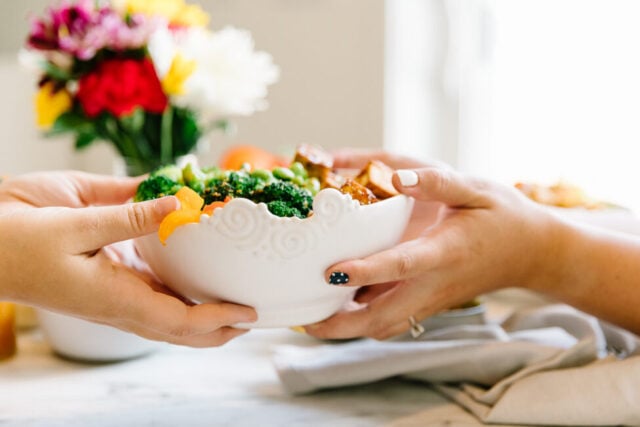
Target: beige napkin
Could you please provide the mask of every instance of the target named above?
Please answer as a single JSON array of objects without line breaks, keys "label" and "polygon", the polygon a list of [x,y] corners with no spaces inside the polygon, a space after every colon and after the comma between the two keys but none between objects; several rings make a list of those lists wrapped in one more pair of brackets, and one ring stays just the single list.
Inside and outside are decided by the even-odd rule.
[{"label": "beige napkin", "polygon": [[382,342],[366,339],[338,344],[324,344],[312,347],[280,346],[275,349],[273,362],[283,384],[291,393],[304,393],[324,388],[366,383],[394,376],[401,376],[434,384],[438,390],[471,412],[484,422],[538,425],[640,425],[640,339],[633,334],[607,324],[565,305],[552,305],[518,313],[501,324],[456,326],[427,332],[418,340],[398,340]]}]

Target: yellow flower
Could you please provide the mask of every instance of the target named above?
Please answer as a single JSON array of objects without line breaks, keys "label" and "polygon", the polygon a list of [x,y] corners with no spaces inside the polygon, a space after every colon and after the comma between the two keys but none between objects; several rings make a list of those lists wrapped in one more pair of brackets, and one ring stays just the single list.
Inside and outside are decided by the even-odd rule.
[{"label": "yellow flower", "polygon": [[174,18],[171,23],[178,26],[187,27],[206,27],[209,21],[209,16],[200,6],[196,5],[185,5],[184,6]]},{"label": "yellow flower", "polygon": [[169,70],[162,80],[162,87],[167,95],[180,95],[184,94],[184,83],[191,75],[195,71],[197,64],[195,60],[189,60],[185,58],[180,54],[176,54],[173,59]]},{"label": "yellow flower", "polygon": [[59,116],[70,109],[72,105],[72,98],[66,89],[55,91],[55,85],[50,82],[41,87],[35,96],[36,121],[38,126],[43,129],[47,129],[51,127]]},{"label": "yellow flower", "polygon": [[207,25],[209,20],[209,16],[200,6],[186,4],[184,0],[119,0],[117,6],[126,13],[133,14],[138,13],[155,16],[161,16],[167,19],[171,25],[180,26],[198,26],[203,27]]}]

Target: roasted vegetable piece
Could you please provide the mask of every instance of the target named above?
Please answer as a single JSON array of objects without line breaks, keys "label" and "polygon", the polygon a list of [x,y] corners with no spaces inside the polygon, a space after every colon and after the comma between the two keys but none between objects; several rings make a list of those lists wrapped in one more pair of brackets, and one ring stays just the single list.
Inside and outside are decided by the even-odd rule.
[{"label": "roasted vegetable piece", "polygon": [[297,148],[293,162],[297,162],[301,164],[307,172],[308,176],[318,178],[322,185],[326,180],[328,175],[331,173],[333,165],[333,157],[326,151],[318,147],[307,144],[300,144]]},{"label": "roasted vegetable piece", "polygon": [[353,199],[358,201],[361,204],[366,205],[374,203],[378,201],[378,200],[371,190],[354,180],[348,179],[344,185],[339,189],[342,193],[350,195]]},{"label": "roasted vegetable piece", "polygon": [[331,171],[326,174],[324,181],[320,181],[321,185],[321,188],[332,188],[340,190],[340,188],[347,182],[346,178]]},{"label": "roasted vegetable piece", "polygon": [[392,184],[393,169],[381,161],[373,160],[366,165],[355,179],[359,183],[363,185],[373,192],[374,195],[380,199],[384,199],[392,197],[399,194],[399,193]]}]

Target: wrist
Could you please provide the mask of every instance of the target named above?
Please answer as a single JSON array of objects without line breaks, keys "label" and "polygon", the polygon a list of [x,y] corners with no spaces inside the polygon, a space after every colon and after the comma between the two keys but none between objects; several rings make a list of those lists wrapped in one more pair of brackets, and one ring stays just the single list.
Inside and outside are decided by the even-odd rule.
[{"label": "wrist", "polygon": [[568,260],[571,253],[572,237],[573,231],[571,226],[557,215],[544,211],[537,219],[537,225],[534,229],[534,243],[531,253],[531,261],[522,281],[522,286],[530,290],[546,294],[553,293],[551,289],[565,280]]}]

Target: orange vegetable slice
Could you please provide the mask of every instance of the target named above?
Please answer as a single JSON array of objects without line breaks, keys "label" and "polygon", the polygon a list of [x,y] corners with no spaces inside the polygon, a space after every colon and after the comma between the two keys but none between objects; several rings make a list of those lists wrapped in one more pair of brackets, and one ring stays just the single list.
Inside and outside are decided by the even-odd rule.
[{"label": "orange vegetable slice", "polygon": [[160,241],[163,245],[166,245],[166,241],[171,234],[180,226],[191,223],[197,223],[199,220],[202,213],[201,211],[189,210],[179,210],[170,213],[164,218],[158,230],[158,234]]},{"label": "orange vegetable slice", "polygon": [[205,207],[202,212],[208,215],[213,215],[213,213],[215,209],[223,207],[226,203],[221,201],[216,201],[218,202],[213,202]]},{"label": "orange vegetable slice", "polygon": [[195,191],[188,187],[182,187],[175,195],[179,200],[181,205],[179,210],[169,213],[163,220],[160,225],[158,232],[159,241],[166,246],[166,241],[170,235],[174,232],[177,227],[190,223],[198,223],[202,213],[201,209],[204,203],[204,199]]},{"label": "orange vegetable slice", "polygon": [[223,207],[232,199],[229,195],[223,200],[225,201],[215,201],[207,205],[203,208],[203,213],[212,216],[215,209]]},{"label": "orange vegetable slice", "polygon": [[185,186],[180,189],[175,195],[179,200],[181,204],[180,210],[196,210],[200,211],[204,203],[204,199],[196,192],[190,188]]}]

